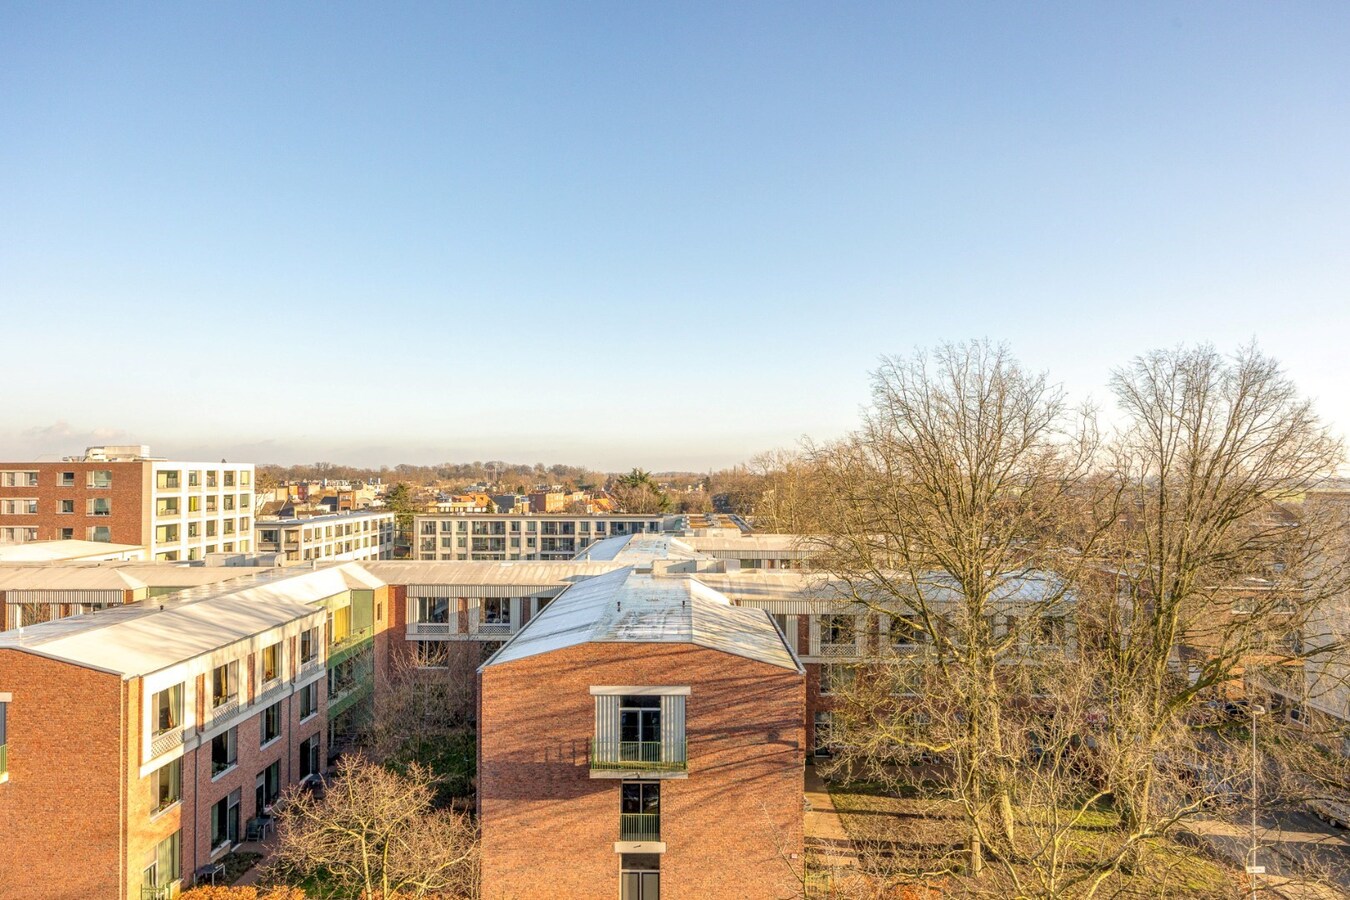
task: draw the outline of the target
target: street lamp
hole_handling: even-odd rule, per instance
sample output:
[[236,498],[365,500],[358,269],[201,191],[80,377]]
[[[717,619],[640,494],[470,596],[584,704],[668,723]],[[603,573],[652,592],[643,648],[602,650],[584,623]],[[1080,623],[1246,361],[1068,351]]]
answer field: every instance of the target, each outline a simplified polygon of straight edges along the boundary
[[1265,707],[1255,703],[1250,703],[1251,721],[1251,750],[1252,754],[1251,773],[1252,780],[1251,799],[1251,821],[1249,859],[1246,870],[1250,877],[1251,897],[1256,900],[1257,894],[1257,874],[1264,874],[1264,867],[1256,865],[1257,843],[1257,797],[1258,775],[1257,724],[1257,716],[1266,713]]

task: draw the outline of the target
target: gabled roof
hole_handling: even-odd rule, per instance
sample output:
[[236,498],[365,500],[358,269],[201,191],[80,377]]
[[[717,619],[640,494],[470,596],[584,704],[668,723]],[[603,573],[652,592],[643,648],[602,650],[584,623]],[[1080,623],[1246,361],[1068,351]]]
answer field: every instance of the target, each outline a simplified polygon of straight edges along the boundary
[[625,567],[571,586],[502,647],[482,668],[494,666],[586,643],[689,643],[797,671],[803,670],[779,631],[765,611],[733,606],[727,598],[688,575],[655,575],[637,572],[634,567]]

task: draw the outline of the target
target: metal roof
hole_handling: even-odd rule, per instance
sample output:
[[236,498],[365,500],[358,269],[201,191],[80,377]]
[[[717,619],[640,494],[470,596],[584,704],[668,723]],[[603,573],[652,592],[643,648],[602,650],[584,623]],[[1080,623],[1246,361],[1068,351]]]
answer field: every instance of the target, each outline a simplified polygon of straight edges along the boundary
[[588,643],[689,643],[801,672],[799,662],[765,611],[733,606],[728,599],[689,575],[651,575],[627,566],[574,585],[553,601],[502,647],[482,668]]
[[581,580],[613,571],[620,565],[613,562],[564,561],[362,561],[359,565],[389,584],[408,585],[410,594],[417,594],[415,588],[434,586],[445,589],[495,587],[519,590],[525,595],[539,591],[553,590]]
[[784,534],[730,534],[714,536],[692,536],[680,538],[691,548],[702,553],[733,554],[742,558],[803,558],[815,554],[820,549],[813,545],[814,538],[808,535]]
[[577,555],[577,560],[592,560],[613,561],[623,565],[641,565],[656,560],[685,559],[708,559],[699,553],[683,539],[660,533],[644,532],[612,537],[596,542]]
[[169,596],[117,606],[87,614],[50,621],[19,630],[0,633],[0,648],[31,653],[127,677],[144,675],[211,652],[295,620],[325,614],[315,602],[347,591],[348,564],[312,570],[273,569],[247,574],[224,584],[195,587]]

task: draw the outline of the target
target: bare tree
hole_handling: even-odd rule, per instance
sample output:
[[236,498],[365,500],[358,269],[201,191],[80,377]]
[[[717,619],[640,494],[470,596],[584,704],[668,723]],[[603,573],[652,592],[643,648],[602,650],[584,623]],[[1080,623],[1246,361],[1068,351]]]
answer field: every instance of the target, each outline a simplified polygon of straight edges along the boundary
[[283,881],[291,877],[316,875],[348,892],[373,900],[387,900],[396,896],[477,898],[477,828],[468,816],[433,808],[433,778],[428,771],[414,764],[405,776],[356,756],[342,759],[334,780],[321,798],[299,789],[288,793],[278,812],[278,845],[271,871]]
[[[933,684],[933,709],[916,710],[913,704],[878,705],[883,714],[865,728],[877,740],[850,737],[842,760],[878,771],[894,755],[926,753],[942,757],[938,776],[945,792],[958,800],[964,821],[966,868],[975,875],[982,871],[987,846],[1007,860],[1017,847],[1004,716],[1011,703],[1000,671],[1045,616],[1062,616],[1071,579],[1050,573],[1067,565],[1061,549],[1067,523],[1078,521],[1070,512],[1091,489],[1089,477],[1095,434],[1089,420],[1073,418],[1060,390],[1021,368],[1004,347],[974,343],[942,346],[933,353],[886,360],[873,377],[873,403],[859,432],[836,444],[815,449],[812,457],[822,483],[823,534],[816,563],[844,587],[848,601],[898,630],[912,632],[922,647],[922,666],[899,669],[897,676],[918,685],[900,693],[927,696],[924,685]],[[1084,556],[1081,548],[1067,563],[1072,569]],[[952,728],[935,729],[935,713]],[[1086,532],[1089,547],[1099,530]]]

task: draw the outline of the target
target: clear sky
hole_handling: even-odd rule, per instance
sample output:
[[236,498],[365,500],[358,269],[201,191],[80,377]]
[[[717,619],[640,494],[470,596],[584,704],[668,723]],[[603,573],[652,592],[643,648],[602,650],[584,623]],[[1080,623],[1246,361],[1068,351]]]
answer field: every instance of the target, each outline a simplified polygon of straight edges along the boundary
[[805,434],[827,439],[854,424],[878,355],[974,336],[1007,341],[1024,362],[1103,402],[1109,369],[1150,348],[1206,339],[1227,350],[1253,338],[1280,360],[1343,434],[1350,418],[1350,3],[596,3],[373,4],[0,2],[0,458],[70,454],[96,441],[149,443],[160,454],[289,463],[325,460],[366,464],[495,458],[658,469],[722,467]]

